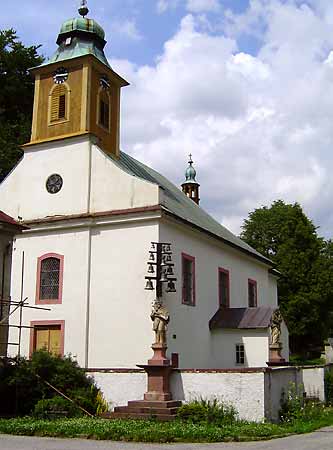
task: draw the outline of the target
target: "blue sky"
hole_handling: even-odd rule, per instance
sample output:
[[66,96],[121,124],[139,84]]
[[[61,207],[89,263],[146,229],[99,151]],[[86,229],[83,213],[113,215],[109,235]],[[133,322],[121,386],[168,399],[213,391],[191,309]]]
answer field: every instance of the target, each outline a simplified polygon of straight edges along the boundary
[[[158,0],[89,0],[88,4],[90,11],[90,16],[96,19],[106,30],[109,42],[108,54],[115,58],[126,58],[138,64],[150,64],[163,50],[164,43],[175,34],[182,18],[189,10],[184,0],[170,2],[169,8],[162,12],[158,8]],[[42,53],[46,56],[50,56],[54,50],[56,38],[61,22],[77,14],[77,7],[80,1],[70,0],[33,0],[19,0],[14,2],[8,2],[2,5],[2,13],[0,19],[1,28],[13,27],[26,44],[42,44]],[[203,11],[214,23],[222,25],[225,11],[230,9],[236,13],[245,11],[248,6],[248,0],[221,0],[219,9]],[[253,42],[253,38],[242,38],[240,44],[245,51],[255,51],[256,47]],[[18,5],[24,9],[24,14],[17,14]]]
[[[325,237],[333,237],[333,177],[333,26],[333,0],[89,0],[90,13],[105,29],[108,42],[106,53],[113,68],[131,82],[122,95],[121,143],[122,149],[158,170],[179,186],[183,180],[189,152],[193,154],[201,189],[202,206],[236,234],[250,211],[279,199],[292,203],[298,201]],[[79,1],[65,0],[17,0],[1,4],[0,28],[15,28],[25,44],[42,44],[41,52],[47,57],[53,53],[58,32],[63,21],[76,15]]]

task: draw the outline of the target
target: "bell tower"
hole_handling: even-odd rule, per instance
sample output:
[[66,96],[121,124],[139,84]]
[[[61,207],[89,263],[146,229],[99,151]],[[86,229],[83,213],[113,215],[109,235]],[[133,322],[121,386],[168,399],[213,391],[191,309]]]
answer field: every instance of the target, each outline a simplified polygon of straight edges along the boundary
[[182,189],[185,195],[189,197],[192,200],[199,205],[200,201],[199,192],[200,185],[196,180],[196,171],[193,166],[193,163],[192,156],[190,153],[189,158],[189,165],[185,173],[186,180],[182,185]]
[[26,146],[37,143],[56,140],[78,135],[91,133],[97,137],[101,148],[107,153],[119,157],[120,113],[120,94],[121,88],[129,84],[111,68],[104,54],[104,48],[106,44],[104,30],[95,20],[86,18],[89,12],[87,2],[83,0],[79,9],[79,17],[68,20],[62,24],[57,41],[58,49],[48,62],[31,70],[35,78],[35,94],[31,141]]

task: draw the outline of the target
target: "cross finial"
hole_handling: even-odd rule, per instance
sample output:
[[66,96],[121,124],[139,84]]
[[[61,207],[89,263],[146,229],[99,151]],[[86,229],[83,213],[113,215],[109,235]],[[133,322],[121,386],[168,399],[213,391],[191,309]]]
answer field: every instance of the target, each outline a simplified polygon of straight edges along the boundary
[[189,164],[193,164],[192,155],[190,152],[189,157]]
[[81,3],[81,5],[78,11],[79,11],[79,14],[83,17],[85,17],[89,12],[89,10],[87,4],[87,0],[82,0]]

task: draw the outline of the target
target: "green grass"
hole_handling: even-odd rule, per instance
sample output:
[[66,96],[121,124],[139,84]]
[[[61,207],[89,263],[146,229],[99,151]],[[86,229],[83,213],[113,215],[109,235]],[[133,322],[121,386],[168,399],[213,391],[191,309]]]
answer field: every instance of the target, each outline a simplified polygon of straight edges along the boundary
[[112,420],[81,418],[75,419],[61,419],[52,421],[38,420],[31,418],[0,419],[0,433],[19,435],[70,438],[83,438],[101,440],[144,442],[158,443],[185,442],[209,442],[265,440],[295,434],[307,433],[325,426],[333,425],[333,409],[327,409],[320,418],[312,421],[298,421],[288,424],[253,423],[237,422],[235,424],[217,427],[213,425],[184,423],[179,420],[172,422],[161,423],[154,421]]

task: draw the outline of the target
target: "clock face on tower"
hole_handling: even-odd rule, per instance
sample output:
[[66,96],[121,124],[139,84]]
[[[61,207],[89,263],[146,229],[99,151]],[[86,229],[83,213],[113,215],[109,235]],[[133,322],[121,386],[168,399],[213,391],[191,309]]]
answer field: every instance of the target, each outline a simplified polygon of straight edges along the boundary
[[55,194],[59,192],[61,189],[63,185],[63,180],[61,176],[57,174],[53,174],[49,176],[46,182],[46,187],[47,191],[51,194]]
[[65,68],[61,67],[54,72],[53,77],[55,83],[57,84],[61,84],[65,82],[68,78],[68,70]]

